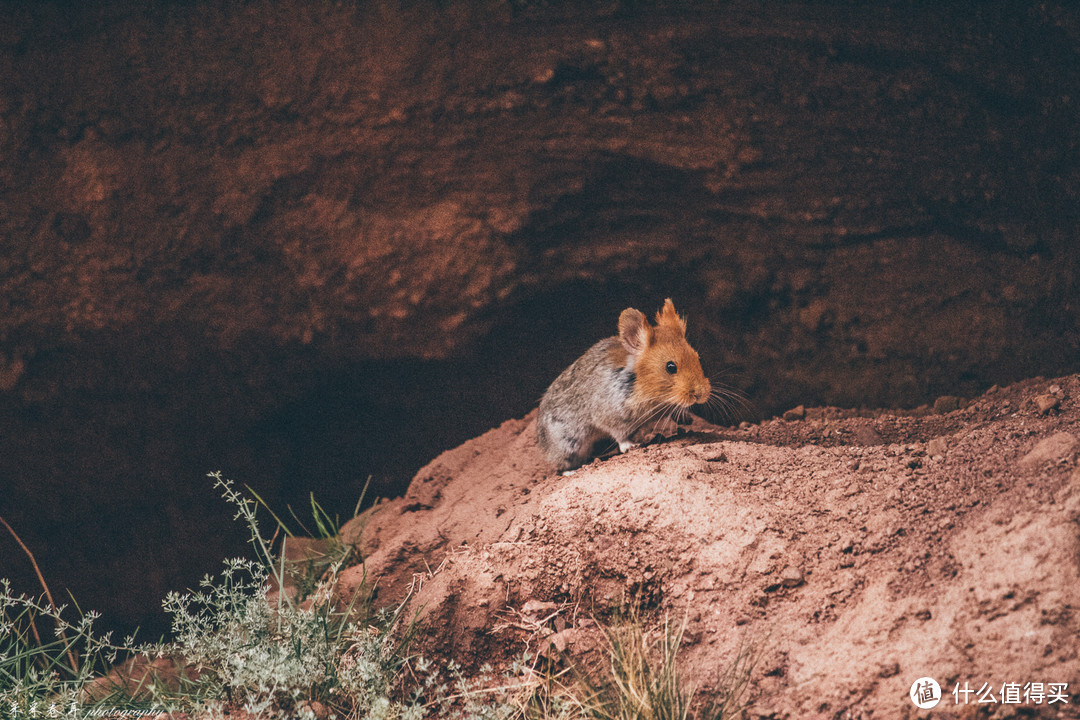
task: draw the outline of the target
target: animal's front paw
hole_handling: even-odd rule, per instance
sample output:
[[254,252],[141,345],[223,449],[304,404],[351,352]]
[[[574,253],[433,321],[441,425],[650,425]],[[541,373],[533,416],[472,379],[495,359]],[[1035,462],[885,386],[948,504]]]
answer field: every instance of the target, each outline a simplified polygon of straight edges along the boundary
[[639,444],[628,441],[622,441],[617,444],[621,453],[625,453],[630,449],[635,448],[639,446]]

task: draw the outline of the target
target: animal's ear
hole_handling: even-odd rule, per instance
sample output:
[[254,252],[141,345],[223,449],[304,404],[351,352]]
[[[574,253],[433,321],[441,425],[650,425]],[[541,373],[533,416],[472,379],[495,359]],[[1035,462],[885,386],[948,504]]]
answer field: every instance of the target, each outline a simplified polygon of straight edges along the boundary
[[636,358],[641,356],[652,342],[653,330],[643,313],[633,308],[627,308],[620,314],[618,326],[619,330],[619,338],[623,346],[630,355]]
[[672,301],[669,297],[665,302],[663,308],[657,314],[656,319],[658,325],[666,326],[672,328],[680,334],[685,336],[686,326],[685,320],[677,314]]

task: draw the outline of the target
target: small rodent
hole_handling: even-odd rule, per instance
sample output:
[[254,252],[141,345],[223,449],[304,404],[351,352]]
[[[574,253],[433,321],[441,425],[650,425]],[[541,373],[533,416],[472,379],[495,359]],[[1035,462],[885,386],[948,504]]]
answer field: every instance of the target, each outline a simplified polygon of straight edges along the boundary
[[594,345],[557,377],[542,397],[536,425],[538,443],[546,458],[560,471],[570,471],[589,461],[594,443],[608,435],[616,441],[621,453],[634,446],[630,439],[636,430],[645,423],[709,399],[712,389],[702,370],[698,355],[685,339],[686,323],[677,313],[671,299],[667,299],[656,317],[656,326],[650,325],[645,315],[632,307],[623,310],[618,320],[618,336],[605,338]]

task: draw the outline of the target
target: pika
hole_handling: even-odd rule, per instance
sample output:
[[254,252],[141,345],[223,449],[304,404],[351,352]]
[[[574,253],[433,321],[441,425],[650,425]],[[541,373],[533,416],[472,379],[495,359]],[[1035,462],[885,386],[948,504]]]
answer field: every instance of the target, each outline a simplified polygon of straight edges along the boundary
[[646,422],[709,400],[713,389],[702,371],[698,354],[686,341],[686,320],[678,315],[671,299],[666,299],[661,310],[656,313],[656,325],[650,325],[645,315],[634,308],[623,309],[618,322],[618,335],[606,338],[595,344],[556,378],[541,399],[536,426],[538,444],[548,461],[562,472],[572,471],[590,459],[593,445],[604,437],[613,437],[621,453],[633,447],[631,436]]

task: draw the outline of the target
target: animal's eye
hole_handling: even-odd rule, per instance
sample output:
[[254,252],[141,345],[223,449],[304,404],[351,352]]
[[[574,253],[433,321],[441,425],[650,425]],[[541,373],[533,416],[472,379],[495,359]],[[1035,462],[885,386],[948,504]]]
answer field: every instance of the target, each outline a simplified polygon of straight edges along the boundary
[[668,361],[666,364],[666,370],[668,374],[676,374],[677,370],[677,364],[673,361]]

